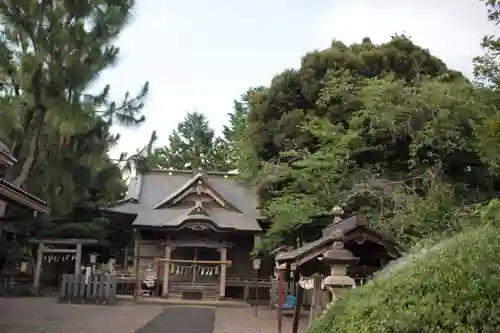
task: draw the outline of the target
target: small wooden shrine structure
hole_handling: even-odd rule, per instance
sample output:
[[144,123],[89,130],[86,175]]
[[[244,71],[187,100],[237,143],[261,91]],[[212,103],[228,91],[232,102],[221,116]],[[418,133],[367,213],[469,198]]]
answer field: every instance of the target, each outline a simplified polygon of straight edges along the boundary
[[[54,254],[67,257],[71,257],[75,261],[74,268],[74,272],[77,276],[81,274],[82,256],[82,245],[94,245],[98,244],[98,241],[94,239],[42,239],[40,240],[30,240],[30,243],[34,244],[38,244],[37,256],[33,281],[33,291],[38,292],[40,285],[40,279],[42,268],[43,259],[45,255],[54,255]],[[58,246],[64,246],[62,248]],[[74,248],[68,248],[70,247],[76,247]]]
[[341,232],[346,236],[344,242],[346,248],[352,252],[355,257],[359,258],[358,263],[348,268],[348,275],[358,281],[368,279],[391,261],[401,256],[402,248],[396,243],[378,231],[368,226],[364,216],[359,214],[343,219],[338,218],[331,224],[322,231],[322,237],[299,248],[291,251],[281,252],[276,255],[275,260],[278,266],[285,266],[289,269],[295,269],[305,276],[310,276],[316,273],[321,273],[325,275],[329,274],[329,268],[318,260],[327,250],[331,249],[334,239],[335,230]]
[[[321,284],[327,284],[326,279],[321,283],[321,277],[330,277],[335,271],[329,263],[334,262],[350,262],[351,264],[345,264],[342,270],[337,269],[337,273],[341,273],[336,280],[352,281],[347,284],[360,283],[364,280],[369,279],[391,261],[400,257],[403,249],[396,243],[381,233],[368,226],[364,216],[360,214],[345,218],[335,217],[334,222],[322,231],[322,237],[295,250],[277,253],[275,259],[279,283],[282,289],[285,277],[292,276],[295,284],[304,276],[313,278],[313,300],[310,313],[310,322],[320,313]],[[299,287],[297,295],[297,301],[294,311],[293,333],[297,333],[303,290]],[[282,308],[278,307],[278,332],[281,332]],[[283,291],[280,292],[278,304],[282,304],[284,298]],[[348,253],[349,259],[339,257],[335,255],[344,255]],[[329,260],[322,260],[327,253]]]
[[260,222],[264,219],[261,215],[255,190],[236,178],[234,174],[219,173],[215,172],[171,170],[153,170],[145,172],[139,172],[133,176],[129,185],[128,198],[105,210],[108,218],[125,224],[131,223],[135,231],[134,264],[134,273],[131,279],[136,285],[136,296],[144,290],[157,290],[154,294],[166,297],[177,297],[197,299],[243,298],[244,288],[249,281],[256,283],[264,279],[269,286],[272,273],[272,262],[266,267],[260,267],[260,260],[253,260],[250,256],[255,240],[262,232]]

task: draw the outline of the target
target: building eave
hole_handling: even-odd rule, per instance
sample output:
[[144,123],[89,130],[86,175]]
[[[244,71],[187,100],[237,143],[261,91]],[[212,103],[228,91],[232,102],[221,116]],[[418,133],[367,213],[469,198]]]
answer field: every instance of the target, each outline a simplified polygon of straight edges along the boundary
[[17,164],[17,160],[11,155],[5,151],[4,150],[0,150],[0,164],[4,166],[9,168],[15,165],[16,162]]
[[16,203],[27,208],[40,213],[45,214],[49,214],[50,210],[46,202],[31,194],[25,191],[4,179],[0,177],[0,198],[9,202]]

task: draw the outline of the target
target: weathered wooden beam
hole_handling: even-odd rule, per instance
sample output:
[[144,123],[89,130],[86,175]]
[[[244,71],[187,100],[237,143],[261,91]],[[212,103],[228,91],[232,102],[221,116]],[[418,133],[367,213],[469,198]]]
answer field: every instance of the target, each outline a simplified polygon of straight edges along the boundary
[[75,245],[79,244],[86,245],[96,245],[99,243],[98,240],[94,239],[82,239],[69,238],[65,239],[35,239],[29,240],[29,242],[34,244],[38,244],[42,243],[48,245]]
[[184,263],[201,264],[220,264],[231,265],[233,261],[229,260],[189,260],[173,259],[159,258],[155,258],[155,261],[160,262]]
[[[137,259],[154,260],[158,257],[157,256],[151,255],[145,255],[137,256],[133,255],[135,256],[131,256],[132,259],[137,260]],[[135,265],[134,268],[135,270]]]
[[65,254],[73,253],[77,253],[77,250],[75,249],[59,249],[45,248],[44,246],[43,251],[43,253],[67,253]]

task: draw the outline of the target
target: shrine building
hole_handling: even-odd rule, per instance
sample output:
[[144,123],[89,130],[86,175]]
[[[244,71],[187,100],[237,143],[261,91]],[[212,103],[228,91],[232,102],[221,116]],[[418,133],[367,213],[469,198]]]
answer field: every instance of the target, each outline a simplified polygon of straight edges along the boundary
[[134,275],[152,285],[156,275],[155,287],[159,290],[159,296],[205,299],[216,298],[221,299],[226,297],[228,292],[241,295],[245,281],[269,280],[271,274],[260,267],[260,261],[253,260],[251,256],[255,241],[262,232],[261,222],[265,220],[259,211],[256,191],[231,174],[201,171],[153,170],[143,173],[139,173],[131,179],[127,197],[112,207],[106,209],[107,216],[112,219],[132,224],[135,233],[134,250]]

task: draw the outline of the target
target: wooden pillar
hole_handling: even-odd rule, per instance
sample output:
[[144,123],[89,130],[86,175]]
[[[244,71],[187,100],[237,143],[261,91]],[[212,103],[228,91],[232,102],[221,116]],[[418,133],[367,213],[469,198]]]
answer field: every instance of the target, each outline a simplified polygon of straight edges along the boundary
[[168,297],[169,287],[170,268],[171,264],[169,260],[171,259],[171,257],[172,247],[166,244],[165,245],[165,259],[163,269],[164,269],[163,276],[163,285],[162,296],[164,297]]
[[44,244],[39,242],[38,247],[37,254],[37,258],[34,275],[33,286],[33,291],[37,293],[38,293],[40,284],[41,266],[42,268],[43,252]]
[[296,290],[297,288],[296,297],[296,305],[294,311],[293,324],[292,329],[292,333],[298,333],[298,328],[300,319],[300,315],[302,306],[304,293],[304,289],[298,285],[297,281],[296,283]]
[[277,331],[278,333],[282,333],[283,310],[284,298],[284,291],[285,286],[284,279],[285,270],[281,269],[278,268],[277,299]]
[[128,254],[129,250],[128,245],[127,246],[124,250],[124,256],[123,269],[123,273],[127,274],[128,272]]
[[140,251],[139,242],[136,238],[135,243],[135,251],[136,255],[135,257],[134,264],[135,282],[134,301],[136,301],[138,296],[140,296],[142,288],[142,285],[140,277]]
[[[225,296],[226,283],[227,269],[227,265],[226,263],[222,263],[221,267],[220,282],[220,297],[222,300]],[[226,261],[227,259],[227,248],[223,247],[219,249],[221,254],[220,259],[222,261]]]
[[139,246],[139,235],[137,230],[134,230],[134,256],[133,267],[133,271],[135,272],[137,271],[136,267],[138,264]]
[[80,275],[81,273],[81,268],[82,250],[82,244],[77,244],[76,247],[75,266],[75,273],[76,275]]
[[322,292],[321,287],[322,278],[319,274],[315,274],[313,277],[313,292],[311,306],[309,322],[309,327],[319,314],[321,309],[320,308],[321,296]]

